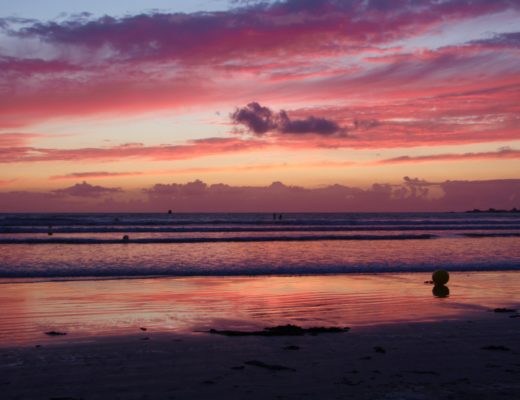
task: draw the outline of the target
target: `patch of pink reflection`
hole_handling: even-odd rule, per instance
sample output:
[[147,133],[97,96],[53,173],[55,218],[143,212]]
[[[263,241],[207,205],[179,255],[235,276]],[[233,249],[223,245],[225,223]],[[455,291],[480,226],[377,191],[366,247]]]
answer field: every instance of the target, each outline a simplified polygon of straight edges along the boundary
[[[29,345],[51,341],[80,340],[95,336],[138,335],[170,332],[185,334],[214,328],[237,329],[254,329],[289,323],[304,326],[320,326],[327,325],[359,327],[387,324],[433,321],[475,316],[485,317],[490,308],[520,304],[520,294],[517,289],[520,283],[520,272],[474,272],[470,273],[453,273],[449,283],[450,295],[444,299],[433,296],[431,286],[423,283],[430,278],[428,274],[376,274],[309,276],[209,277],[31,282],[14,283],[4,281],[1,286],[0,346]],[[58,338],[47,337],[44,332],[55,330],[68,333]]]

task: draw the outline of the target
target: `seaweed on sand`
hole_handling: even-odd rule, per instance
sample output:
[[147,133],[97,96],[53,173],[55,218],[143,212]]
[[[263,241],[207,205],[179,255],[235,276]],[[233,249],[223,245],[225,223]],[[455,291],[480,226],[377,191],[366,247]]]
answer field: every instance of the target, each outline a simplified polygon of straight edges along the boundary
[[324,333],[338,333],[347,332],[351,329],[348,327],[318,327],[304,328],[294,325],[289,324],[272,327],[268,327],[261,331],[250,331],[228,330],[209,329],[208,333],[229,336],[302,336],[307,334],[312,335],[316,335]]

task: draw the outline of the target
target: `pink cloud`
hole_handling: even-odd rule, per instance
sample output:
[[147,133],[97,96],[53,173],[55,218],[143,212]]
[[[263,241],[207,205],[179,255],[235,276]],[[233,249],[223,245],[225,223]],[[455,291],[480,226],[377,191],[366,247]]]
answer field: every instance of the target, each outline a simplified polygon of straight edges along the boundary
[[[346,107],[340,106],[298,109],[284,112],[292,126],[296,123],[312,127],[314,121],[323,121],[338,132],[349,134],[316,135],[280,134],[252,139],[234,136],[226,138],[209,138],[178,145],[151,146],[129,145],[111,147],[58,149],[29,146],[32,140],[46,136],[32,133],[0,133],[0,163],[50,161],[113,160],[125,158],[136,158],[158,160],[190,159],[210,155],[250,151],[275,147],[296,150],[318,148],[387,148],[492,142],[519,139],[520,107],[518,100],[520,93],[520,82],[502,85],[498,82],[495,86],[469,88],[465,90],[457,90],[432,96],[423,96],[397,101],[382,101],[377,104],[365,104]],[[273,127],[273,121],[278,124],[278,114],[267,108],[270,116],[268,129],[280,131],[280,126]],[[36,108],[43,108],[51,102],[44,102]],[[283,124],[282,131],[290,133],[291,129],[285,129]]]
[[[43,120],[66,116],[78,117],[96,114],[115,115],[123,115],[179,108],[188,108],[194,104],[201,105],[215,103],[226,97],[219,94],[211,80],[192,71],[188,74],[183,72],[168,80],[155,78],[135,67],[121,66],[121,68],[107,68],[102,70],[82,73],[77,75],[59,74],[39,79],[36,74],[31,81],[25,77],[5,78],[5,94],[0,97],[0,128],[26,126]],[[0,72],[0,81],[2,80],[2,72]],[[0,94],[2,86],[0,82]]]
[[33,58],[19,59],[12,57],[2,57],[0,54],[0,70],[4,71],[4,74],[9,74],[13,76],[27,76],[35,74],[45,74],[49,73],[53,74],[58,73],[79,71],[83,68],[72,64],[66,61],[58,60],[45,60]]
[[366,66],[360,72],[349,74],[340,74],[319,80],[299,83],[301,92],[316,93],[315,99],[327,96],[339,99],[341,92],[357,99],[362,97],[365,103],[375,103],[382,100],[395,103],[412,98],[425,98],[466,92],[487,90],[492,88],[519,85],[520,81],[516,71],[520,62],[520,53],[499,49],[482,51],[478,45],[461,45],[432,50],[383,57],[381,64],[372,67]]
[[[350,135],[345,137],[310,135],[294,135],[272,136],[265,138],[210,138],[195,140],[179,145],[145,146],[139,143],[132,143],[111,147],[63,149],[30,147],[26,146],[0,147],[0,163],[20,163],[61,161],[80,162],[86,160],[112,161],[124,159],[177,160],[195,159],[213,155],[231,154],[270,149],[282,149],[293,151],[304,149],[350,148],[354,149],[375,148],[408,147],[429,144],[445,144],[449,142],[457,144],[496,140],[510,137],[506,135],[502,136],[497,132],[494,138],[486,137],[480,138],[476,132],[470,137],[465,137],[460,133],[449,138],[441,137],[432,129],[426,134],[421,134],[417,129],[417,124],[405,130],[399,130],[399,124],[389,124],[371,120],[362,120],[354,119]],[[470,159],[519,158],[519,150],[503,149],[495,152],[431,155],[414,157],[406,156],[372,162],[377,164],[443,161]],[[145,174],[144,172],[95,172],[79,172],[51,177],[51,179],[98,178],[133,176]],[[320,167],[345,166],[357,164],[351,161],[337,162],[297,163],[292,167]],[[289,165],[283,164],[252,166],[237,166],[232,168],[239,170],[258,169],[271,169]],[[211,168],[189,168],[180,172],[209,172],[226,171],[230,168],[209,167]],[[147,171],[148,176],[167,173],[171,171]],[[415,136],[407,137],[410,129],[416,129]],[[15,136],[16,144],[22,139]],[[12,143],[10,139],[5,138],[6,143]]]
[[412,96],[408,99],[393,101],[384,98],[376,104],[369,103],[360,105],[311,108],[290,111],[290,115],[296,118],[304,118],[310,115],[319,115],[335,121],[346,129],[350,136],[347,141],[334,139],[327,142],[332,147],[373,148],[408,147],[426,145],[458,144],[515,140],[519,139],[520,107],[517,100],[520,96],[520,82],[508,85],[465,90],[429,96]]
[[12,147],[0,148],[0,163],[59,161],[104,160],[116,160],[124,158],[136,158],[158,160],[178,160],[195,158],[211,155],[256,150],[269,145],[268,143],[252,139],[244,140],[237,138],[209,138],[205,139],[195,140],[182,145],[145,146],[138,143],[134,143],[112,147],[90,148],[64,149],[25,147]]
[[27,145],[33,139],[38,138],[44,135],[25,133],[0,133],[0,152],[2,148],[15,147],[19,147]]
[[[290,97],[306,91],[316,98],[338,98],[348,88],[357,96],[369,92],[382,92],[379,101],[369,96],[365,100],[365,106],[356,106],[340,109],[323,110],[311,109],[299,115],[296,110],[288,110],[291,118],[306,119],[316,115],[344,126],[348,124],[357,129],[364,126],[359,121],[372,121],[378,125],[377,129],[358,137],[351,146],[387,146],[416,145],[436,143],[463,143],[508,140],[518,138],[518,104],[516,100],[520,94],[520,83],[517,76],[506,72],[515,64],[505,63],[500,75],[494,76],[491,69],[489,79],[479,80],[469,70],[466,77],[458,78],[460,64],[450,64],[449,57],[440,64],[435,61],[436,67],[428,65],[432,60],[407,61],[354,77],[327,78],[317,83],[299,82],[284,88]],[[147,76],[141,74],[143,85],[132,80],[116,82],[102,81],[89,87],[79,87],[71,81],[62,85],[58,82],[46,89],[53,93],[34,91],[0,98],[0,126],[21,125],[58,115],[87,115],[99,113],[131,113],[190,106],[209,106],[212,102],[229,101],[237,92],[241,96],[247,96],[247,91],[254,88],[225,88],[216,86],[211,82],[188,78],[182,82],[177,80],[161,85],[156,81],[147,81]],[[427,80],[429,74],[437,74],[435,67],[453,74],[449,81]],[[277,85],[265,87],[268,93],[283,90]],[[456,117],[471,117],[472,123],[456,121]],[[483,60],[467,60],[467,66],[479,65]],[[417,67],[419,72],[407,73]],[[411,119],[415,121],[398,122]]]

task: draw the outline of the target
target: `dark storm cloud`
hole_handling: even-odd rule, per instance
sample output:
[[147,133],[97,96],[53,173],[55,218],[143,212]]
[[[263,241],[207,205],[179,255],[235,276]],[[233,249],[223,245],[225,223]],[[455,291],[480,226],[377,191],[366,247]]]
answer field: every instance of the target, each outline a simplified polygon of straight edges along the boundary
[[234,123],[245,125],[250,132],[257,134],[263,134],[276,129],[278,124],[274,121],[276,117],[270,109],[262,106],[256,102],[251,102],[245,107],[237,108],[235,112],[231,114],[231,118]]
[[244,125],[248,131],[257,135],[262,135],[268,133],[295,134],[314,134],[326,136],[337,135],[346,135],[346,130],[335,121],[325,118],[310,116],[303,119],[291,119],[288,115],[286,111],[282,110],[278,112],[274,112],[267,107],[263,106],[256,102],[250,102],[247,106],[237,109],[231,115],[232,121],[236,124]]

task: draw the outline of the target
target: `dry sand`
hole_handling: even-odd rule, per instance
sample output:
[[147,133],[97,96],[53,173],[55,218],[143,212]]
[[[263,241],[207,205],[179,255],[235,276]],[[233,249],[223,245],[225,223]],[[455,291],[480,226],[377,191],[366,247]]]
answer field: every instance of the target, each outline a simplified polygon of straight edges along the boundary
[[520,397],[520,320],[511,313],[497,313],[482,311],[482,318],[467,317],[452,321],[410,324],[397,324],[367,328],[355,328],[346,333],[291,337],[229,337],[205,334],[191,335],[173,335],[147,330],[131,335],[106,338],[98,337],[80,341],[68,341],[63,337],[55,337],[50,345],[0,348],[0,398],[6,399],[290,399],[515,399]]

